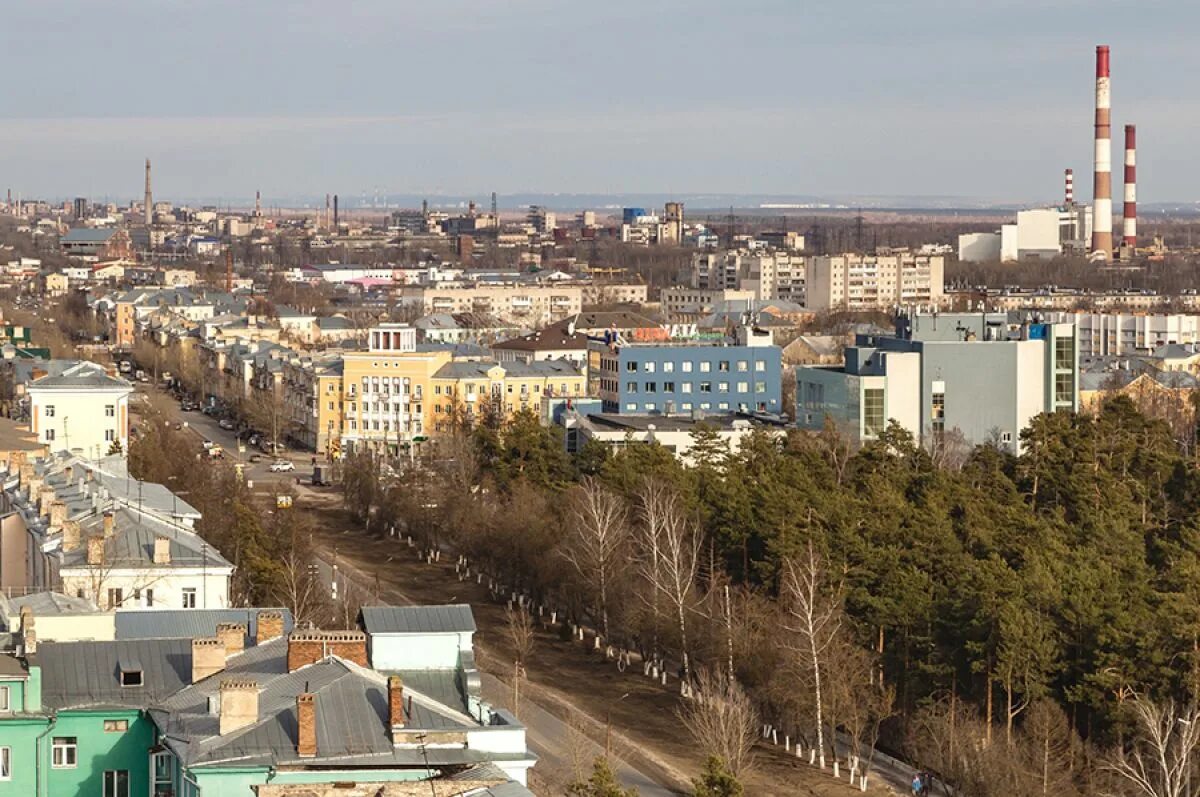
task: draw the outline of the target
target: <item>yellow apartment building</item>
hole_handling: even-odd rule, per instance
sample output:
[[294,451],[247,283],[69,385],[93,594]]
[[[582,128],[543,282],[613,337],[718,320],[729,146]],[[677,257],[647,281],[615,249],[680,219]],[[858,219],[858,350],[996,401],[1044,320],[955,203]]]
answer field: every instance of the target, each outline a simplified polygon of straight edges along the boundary
[[493,361],[451,362],[443,366],[435,375],[433,381],[432,432],[447,432],[457,419],[469,423],[477,421],[488,413],[497,413],[503,420],[524,409],[540,410],[542,396],[583,397],[586,393],[586,376],[572,364],[563,359],[528,363],[516,362],[497,363]]

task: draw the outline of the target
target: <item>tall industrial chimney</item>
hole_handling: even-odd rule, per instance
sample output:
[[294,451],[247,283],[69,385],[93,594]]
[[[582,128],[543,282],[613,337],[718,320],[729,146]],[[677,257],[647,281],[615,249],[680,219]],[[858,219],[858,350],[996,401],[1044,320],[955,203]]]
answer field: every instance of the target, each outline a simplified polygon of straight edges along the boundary
[[1065,169],[1065,189],[1064,204],[1065,208],[1070,209],[1074,204],[1073,169]]
[[339,204],[338,195],[334,194],[333,197],[333,228],[336,233],[339,228]]
[[1112,226],[1111,161],[1111,105],[1110,82],[1110,48],[1106,45],[1098,45],[1096,51],[1095,126],[1092,254],[1093,258],[1111,261],[1113,253]]
[[1137,214],[1136,209],[1136,125],[1126,124],[1125,130],[1124,183],[1123,228],[1122,248],[1128,248],[1131,254],[1136,245]]
[[257,218],[262,216],[261,203],[261,192],[256,190],[255,209],[254,214]]
[[145,163],[145,179],[144,202],[144,220],[147,227],[151,226],[153,221],[153,204],[151,180],[151,163],[148,157]]

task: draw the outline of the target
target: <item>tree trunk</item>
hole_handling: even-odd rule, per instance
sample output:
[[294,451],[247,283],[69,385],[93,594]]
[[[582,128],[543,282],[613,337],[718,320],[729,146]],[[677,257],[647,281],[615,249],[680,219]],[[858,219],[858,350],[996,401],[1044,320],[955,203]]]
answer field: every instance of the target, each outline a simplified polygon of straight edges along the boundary
[[985,676],[986,690],[986,743],[989,747],[992,742],[993,708],[993,686],[992,675],[990,667]]

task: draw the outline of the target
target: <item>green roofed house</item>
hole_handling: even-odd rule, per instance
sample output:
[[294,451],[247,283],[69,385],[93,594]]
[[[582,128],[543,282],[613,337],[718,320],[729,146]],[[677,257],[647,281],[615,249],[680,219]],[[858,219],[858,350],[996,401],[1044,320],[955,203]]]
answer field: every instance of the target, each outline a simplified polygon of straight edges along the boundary
[[[353,787],[388,795],[401,784],[436,779],[438,795],[530,795],[523,785],[536,757],[526,749],[525,728],[510,714],[481,700],[470,640],[475,626],[468,606],[407,608],[402,614],[377,614],[361,621],[366,631],[292,630],[287,612],[276,610],[196,610],[189,622],[164,623],[160,612],[119,612],[114,640],[37,642],[34,612],[24,608],[8,654],[0,654],[0,797],[171,795],[177,797],[297,797]],[[382,670],[371,651],[405,647],[406,655],[388,659],[404,668]]]

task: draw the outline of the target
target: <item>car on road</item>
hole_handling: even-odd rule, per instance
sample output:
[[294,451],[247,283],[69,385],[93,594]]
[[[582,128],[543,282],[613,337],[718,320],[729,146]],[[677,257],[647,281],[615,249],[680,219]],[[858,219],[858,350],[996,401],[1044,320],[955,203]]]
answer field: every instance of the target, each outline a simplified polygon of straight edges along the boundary
[[230,431],[234,430],[235,426],[234,422],[230,419],[226,418],[220,420],[218,424],[219,427],[224,430]]
[[274,473],[291,472],[295,470],[294,464],[288,461],[280,460],[271,464],[269,471]]

